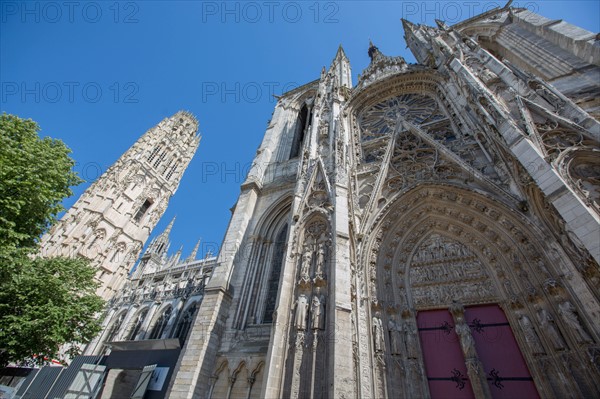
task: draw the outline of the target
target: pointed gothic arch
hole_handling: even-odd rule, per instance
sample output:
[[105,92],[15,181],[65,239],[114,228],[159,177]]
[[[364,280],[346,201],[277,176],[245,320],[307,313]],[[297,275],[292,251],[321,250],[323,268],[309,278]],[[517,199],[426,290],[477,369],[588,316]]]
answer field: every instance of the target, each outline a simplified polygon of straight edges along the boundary
[[173,315],[173,306],[169,304],[162,309],[158,312],[159,316],[155,320],[152,326],[150,334],[148,339],[160,339],[165,332],[172,315]]
[[264,376],[261,373],[265,365],[265,361],[260,361],[250,372],[249,368],[248,384],[249,382],[249,396],[256,396],[256,392],[260,394],[264,380]]
[[117,339],[122,328],[127,312],[127,310],[123,310],[115,315],[106,330],[107,331],[106,336],[103,343],[108,343],[113,341]]
[[267,284],[267,290],[264,305],[264,309],[261,322],[264,323],[272,323],[276,304],[277,294],[279,290],[281,271],[287,245],[288,227],[287,223],[280,228],[273,245],[273,254]]
[[238,365],[231,373],[229,380],[230,384],[229,393],[228,397],[232,399],[237,398],[242,398],[247,397],[249,387],[249,383],[248,378],[250,374],[246,360],[241,360]]
[[298,116],[296,122],[294,126],[294,131],[290,154],[289,158],[292,159],[297,157],[300,155],[302,146],[304,142],[305,133],[311,121],[310,120],[312,114],[309,110],[307,104],[303,104],[299,111]]
[[139,336],[144,333],[142,328],[146,319],[149,310],[148,306],[141,309],[132,317],[130,325],[127,333],[126,340],[133,341]]
[[285,260],[285,255],[287,246],[291,216],[291,206],[292,198],[287,195],[278,199],[271,205],[257,224],[251,239],[244,251],[249,260],[249,268],[244,278],[240,303],[235,316],[235,325],[239,328],[243,328],[248,325],[268,323],[272,323],[280,282],[280,275],[282,264]]
[[180,313],[179,319],[173,331],[172,338],[178,338],[182,346],[186,341],[190,332],[190,328],[196,316],[197,312],[199,306],[198,301],[193,301],[184,308]]
[[210,380],[210,389],[207,395],[209,399],[217,398],[221,398],[226,396],[228,383],[229,371],[229,363],[226,358],[222,360],[218,367],[215,368],[215,372],[211,375]]
[[[377,355],[398,361],[406,379],[410,373],[416,384],[402,384],[403,378],[394,378],[393,368],[383,369],[379,360],[373,359],[373,379],[381,393],[388,390],[409,395],[424,395],[430,387],[424,377],[428,362],[422,351],[427,342],[420,342],[417,333],[422,335],[422,313],[443,309],[453,315],[455,324],[462,320],[452,309],[460,304],[470,313],[473,306],[498,306],[506,317],[506,321],[531,375],[535,376],[537,391],[543,395],[552,392],[552,387],[541,382],[547,380],[544,375],[560,373],[563,356],[570,358],[585,352],[598,338],[590,335],[592,321],[579,299],[589,296],[589,292],[577,284],[560,283],[560,276],[567,269],[576,270],[574,265],[565,260],[560,261],[552,255],[552,241],[517,212],[494,199],[473,191],[449,185],[422,185],[398,196],[381,210],[366,240],[360,283],[369,302],[370,328],[381,329],[384,349]],[[418,349],[417,354],[401,359],[392,357],[395,325],[399,325],[403,341]],[[542,326],[536,330],[526,320],[540,320]],[[548,364],[542,364],[540,352],[554,359]],[[572,385],[571,389],[587,392],[590,387]],[[595,378],[593,369],[582,381]],[[488,389],[485,381],[479,383],[480,389]],[[475,390],[479,384],[470,378]],[[561,307],[570,310],[561,313]]]

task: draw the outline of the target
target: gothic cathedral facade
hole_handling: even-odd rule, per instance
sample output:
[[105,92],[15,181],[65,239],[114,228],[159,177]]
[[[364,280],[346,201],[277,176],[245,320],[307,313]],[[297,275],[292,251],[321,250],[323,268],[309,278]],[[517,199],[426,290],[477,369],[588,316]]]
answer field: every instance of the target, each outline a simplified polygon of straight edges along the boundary
[[96,277],[101,284],[97,292],[103,299],[111,299],[123,285],[151,232],[166,209],[170,199],[177,189],[184,172],[199,146],[198,123],[195,117],[188,112],[180,111],[149,130],[89,187],[66,213],[41,240],[41,256],[80,256],[90,260],[97,269]]
[[242,187],[220,252],[167,391],[169,398],[410,398],[450,396],[459,398],[546,397],[600,397],[600,238],[600,125],[599,36],[561,21],[553,21],[523,9],[500,7],[455,25],[431,27],[403,21],[406,41],[418,62],[410,65],[402,58],[383,55],[372,43],[368,50],[371,62],[353,85],[349,60],[340,47],[329,69],[324,69],[318,79],[286,93],[279,99],[250,172]]

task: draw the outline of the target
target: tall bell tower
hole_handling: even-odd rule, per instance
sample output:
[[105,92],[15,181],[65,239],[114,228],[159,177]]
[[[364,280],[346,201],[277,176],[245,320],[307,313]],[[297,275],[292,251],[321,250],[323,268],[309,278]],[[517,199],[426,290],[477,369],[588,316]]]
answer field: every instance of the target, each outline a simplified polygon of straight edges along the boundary
[[97,293],[105,299],[110,298],[114,292],[120,288],[152,230],[167,208],[170,199],[176,191],[184,172],[199,146],[198,122],[192,114],[181,110],[149,130],[129,149],[96,181],[85,191],[77,201],[41,240],[41,254],[46,257],[57,256],[83,257],[90,260],[97,269],[97,278],[101,284]]

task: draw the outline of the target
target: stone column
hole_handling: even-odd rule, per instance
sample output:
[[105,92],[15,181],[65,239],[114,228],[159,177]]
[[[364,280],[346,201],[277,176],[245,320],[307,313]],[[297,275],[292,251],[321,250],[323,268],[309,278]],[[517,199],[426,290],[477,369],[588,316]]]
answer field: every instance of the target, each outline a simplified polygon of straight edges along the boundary
[[220,343],[220,336],[223,332],[231,297],[222,289],[214,288],[205,290],[205,296],[192,326],[189,336],[174,370],[174,374],[167,392],[167,397],[175,399],[184,398],[191,399],[205,397],[210,387],[210,376],[214,370],[216,354]]
[[331,296],[329,302],[326,321],[329,329],[329,338],[327,342],[330,354],[328,367],[330,383],[329,398],[350,398],[356,396],[355,387],[355,372],[354,367],[351,312],[352,312],[351,295],[351,281],[349,223],[348,192],[346,185],[336,184],[335,189],[335,211],[333,225],[333,246],[330,251],[329,280]]
[[490,399],[492,398],[488,383],[486,374],[482,364],[479,359],[475,346],[475,342],[472,336],[469,325],[465,322],[464,309],[461,305],[453,305],[450,309],[455,321],[455,328],[464,356],[468,374],[475,397],[479,399]]

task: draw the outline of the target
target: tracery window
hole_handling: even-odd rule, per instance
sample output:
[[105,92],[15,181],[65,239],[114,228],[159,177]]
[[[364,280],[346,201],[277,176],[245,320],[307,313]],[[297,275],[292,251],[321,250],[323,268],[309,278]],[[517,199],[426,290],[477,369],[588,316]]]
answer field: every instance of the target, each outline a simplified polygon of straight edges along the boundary
[[103,240],[106,235],[105,230],[101,229],[95,232],[94,237],[90,243],[87,248],[90,249],[91,249],[98,240]]
[[173,337],[175,338],[179,338],[181,344],[183,344],[186,340],[192,323],[197,310],[197,305],[198,304],[194,303],[187,309],[181,317],[175,330]]
[[160,339],[166,328],[169,320],[172,314],[172,308],[170,307],[164,311],[156,322],[150,334],[149,339]]
[[176,162],[167,170],[166,175],[166,179],[169,180],[172,176],[177,168],[179,164],[179,162]]
[[151,163],[155,159],[162,147],[162,146],[158,145],[160,146],[156,146],[150,154],[148,158],[148,162]]
[[268,289],[264,314],[263,319],[263,323],[272,323],[273,319],[273,313],[275,309],[276,302],[282,265],[286,247],[287,225],[285,225],[278,235],[275,243],[274,244],[274,251],[271,269],[270,277],[267,284]]
[[310,117],[307,105],[305,104],[301,109],[298,117],[295,129],[290,155],[290,159],[294,158],[299,156],[301,149],[304,137],[305,132],[307,127],[310,122]]
[[129,340],[133,341],[140,332],[145,318],[147,313],[147,309],[143,311],[137,316],[133,329],[129,335],[128,340]]
[[126,314],[125,312],[122,312],[113,323],[108,334],[107,335],[106,342],[111,342],[116,339],[118,334],[120,330]]
[[435,99],[426,95],[409,93],[411,94],[403,94],[396,97],[389,98],[369,108],[362,113],[359,118],[359,122],[361,129],[361,141],[364,142],[379,138],[393,132],[398,120],[398,116],[411,123],[417,125],[430,124],[445,119],[445,115],[439,110],[438,105]]
[[165,158],[167,153],[166,150],[164,151],[162,151],[158,157],[156,159],[153,164],[154,168],[157,168],[162,162]]
[[110,260],[110,262],[118,262],[122,260],[122,256],[125,250],[126,246],[124,243],[119,243],[116,248]]

